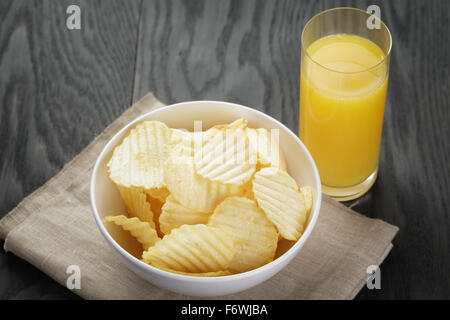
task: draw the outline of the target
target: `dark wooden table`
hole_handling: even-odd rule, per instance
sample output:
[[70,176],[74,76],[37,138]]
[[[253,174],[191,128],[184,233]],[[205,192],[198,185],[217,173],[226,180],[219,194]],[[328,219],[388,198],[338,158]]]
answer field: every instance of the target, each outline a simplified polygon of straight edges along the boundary
[[[29,194],[54,175],[130,105],[151,90],[165,103],[202,99],[226,100],[254,107],[280,120],[297,133],[298,128],[299,62],[300,34],[307,20],[324,9],[344,5],[366,9],[371,4],[380,5],[382,18],[392,31],[393,41],[389,89],[385,115],[379,177],[371,191],[362,198],[347,204],[363,214],[382,219],[400,227],[393,249],[381,267],[382,290],[363,289],[357,297],[362,299],[399,298],[450,298],[449,198],[450,194],[450,128],[450,2],[442,0],[426,1],[222,1],[176,0],[144,1],[40,1],[0,0],[0,216],[4,215]],[[74,299],[78,296],[61,286],[37,269],[13,255],[0,250],[0,299],[40,298]],[[81,30],[68,30],[66,9],[71,3],[81,7]]]

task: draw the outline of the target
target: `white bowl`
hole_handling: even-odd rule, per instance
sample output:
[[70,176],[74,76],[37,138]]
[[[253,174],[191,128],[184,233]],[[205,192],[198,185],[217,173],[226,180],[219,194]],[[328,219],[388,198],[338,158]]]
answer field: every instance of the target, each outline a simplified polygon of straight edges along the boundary
[[[98,227],[108,243],[122,259],[128,267],[143,278],[156,286],[180,293],[192,296],[218,296],[239,292],[259,284],[273,276],[286,266],[299,252],[312,232],[318,217],[321,203],[321,184],[317,168],[310,154],[299,138],[280,122],[261,112],[244,106],[225,102],[209,101],[195,101],[171,105],[153,111],[139,117],[118,132],[106,145],[96,161],[91,180],[90,194],[93,213]],[[118,214],[125,209],[124,205],[116,188],[108,176],[106,164],[115,146],[119,143],[130,128],[145,120],[159,120],[174,128],[182,128],[193,130],[194,120],[202,120],[204,130],[214,125],[232,122],[239,118],[247,119],[250,127],[262,127],[268,129],[279,129],[280,144],[285,154],[289,173],[297,182],[299,186],[310,185],[313,191],[313,206],[307,224],[306,230],[298,241],[286,252],[272,262],[261,267],[247,272],[234,275],[207,278],[186,276],[163,271],[153,267],[141,261],[124,249],[123,239],[128,236],[119,228],[115,229],[104,225],[103,218],[114,213]]]

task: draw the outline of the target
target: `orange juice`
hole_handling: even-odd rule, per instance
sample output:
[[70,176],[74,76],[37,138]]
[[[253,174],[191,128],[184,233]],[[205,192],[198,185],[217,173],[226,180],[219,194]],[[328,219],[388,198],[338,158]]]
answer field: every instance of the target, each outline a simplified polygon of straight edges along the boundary
[[311,153],[317,165],[323,185],[334,187],[347,187],[361,183],[377,169],[388,77],[387,66],[382,62],[385,56],[382,50],[373,42],[360,36],[345,34],[337,34],[324,37],[314,41],[307,49],[302,64],[300,91],[300,137]]

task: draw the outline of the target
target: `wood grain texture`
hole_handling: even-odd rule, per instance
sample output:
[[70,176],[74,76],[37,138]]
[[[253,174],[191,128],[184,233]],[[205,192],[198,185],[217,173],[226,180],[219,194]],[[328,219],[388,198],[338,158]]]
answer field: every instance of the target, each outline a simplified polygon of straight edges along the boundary
[[[0,215],[6,214],[27,195],[54,175],[113,120],[131,104],[132,97],[140,1],[14,1],[0,1],[0,192]],[[52,290],[60,297],[75,297],[67,290],[55,284],[40,272],[0,249],[0,298],[32,298],[53,297]],[[66,26],[66,9],[72,3],[81,7],[82,29],[69,31]]]
[[302,28],[301,21],[305,21],[312,11],[312,2],[236,1],[182,1],[148,1],[144,2],[140,26],[134,97],[135,101],[151,88],[161,100],[167,103],[199,99],[222,100],[244,104],[261,110],[282,121],[296,132],[298,124],[298,102],[299,38]]
[[375,217],[391,222],[401,228],[394,242],[394,249],[382,267],[384,289],[377,292],[362,292],[360,297],[399,298],[450,298],[450,277],[448,277],[450,256],[450,222],[449,218],[450,174],[450,118],[449,114],[450,98],[450,44],[447,37],[450,31],[450,3],[443,1],[418,2],[394,1],[384,3],[385,19],[392,33],[393,41],[388,99],[385,113],[382,146],[380,158],[380,174],[374,187],[368,195],[354,203],[354,209],[371,217]]
[[[0,1],[0,214],[6,213],[24,197],[52,176],[128,106],[150,90],[166,104],[197,99],[227,100],[257,108],[280,120],[294,132],[298,131],[298,98],[301,32],[306,22],[315,14],[325,9],[344,5],[364,9],[373,4],[380,5],[382,17],[392,32],[393,46],[388,94],[385,116],[379,178],[369,194],[346,205],[368,216],[383,219],[400,227],[393,250],[381,267],[382,290],[363,289],[357,299],[396,298],[450,298],[450,280],[448,276],[449,246],[450,147],[449,143],[450,71],[450,2],[442,0],[428,1],[382,1],[162,0],[124,1]],[[75,296],[14,255],[0,253],[0,298],[71,298]],[[65,10],[68,4],[79,4],[82,9],[84,28],[80,31],[68,31],[65,27]]]

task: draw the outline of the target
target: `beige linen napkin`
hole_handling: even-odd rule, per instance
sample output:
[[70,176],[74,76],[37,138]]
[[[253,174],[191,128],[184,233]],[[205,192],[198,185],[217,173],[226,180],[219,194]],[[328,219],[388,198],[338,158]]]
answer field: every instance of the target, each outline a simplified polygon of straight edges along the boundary
[[[53,178],[26,198],[14,209],[0,221],[0,237],[5,239],[4,249],[13,253],[34,265],[64,286],[69,276],[66,272],[68,265],[78,265],[81,272],[81,289],[73,289],[79,296],[89,299],[182,299],[188,297],[166,291],[144,281],[125,266],[108,245],[98,230],[91,211],[89,195],[90,175],[97,157],[109,139],[120,129],[136,117],[153,109],[163,106],[150,92],[125,112]],[[366,271],[369,265],[379,265],[384,259],[392,248],[391,241],[399,229],[380,220],[367,218],[351,210],[328,197],[324,196],[320,214],[317,224],[306,244],[294,260],[278,274],[262,284],[241,293],[222,297],[228,299],[351,299],[359,292],[369,276]]]

